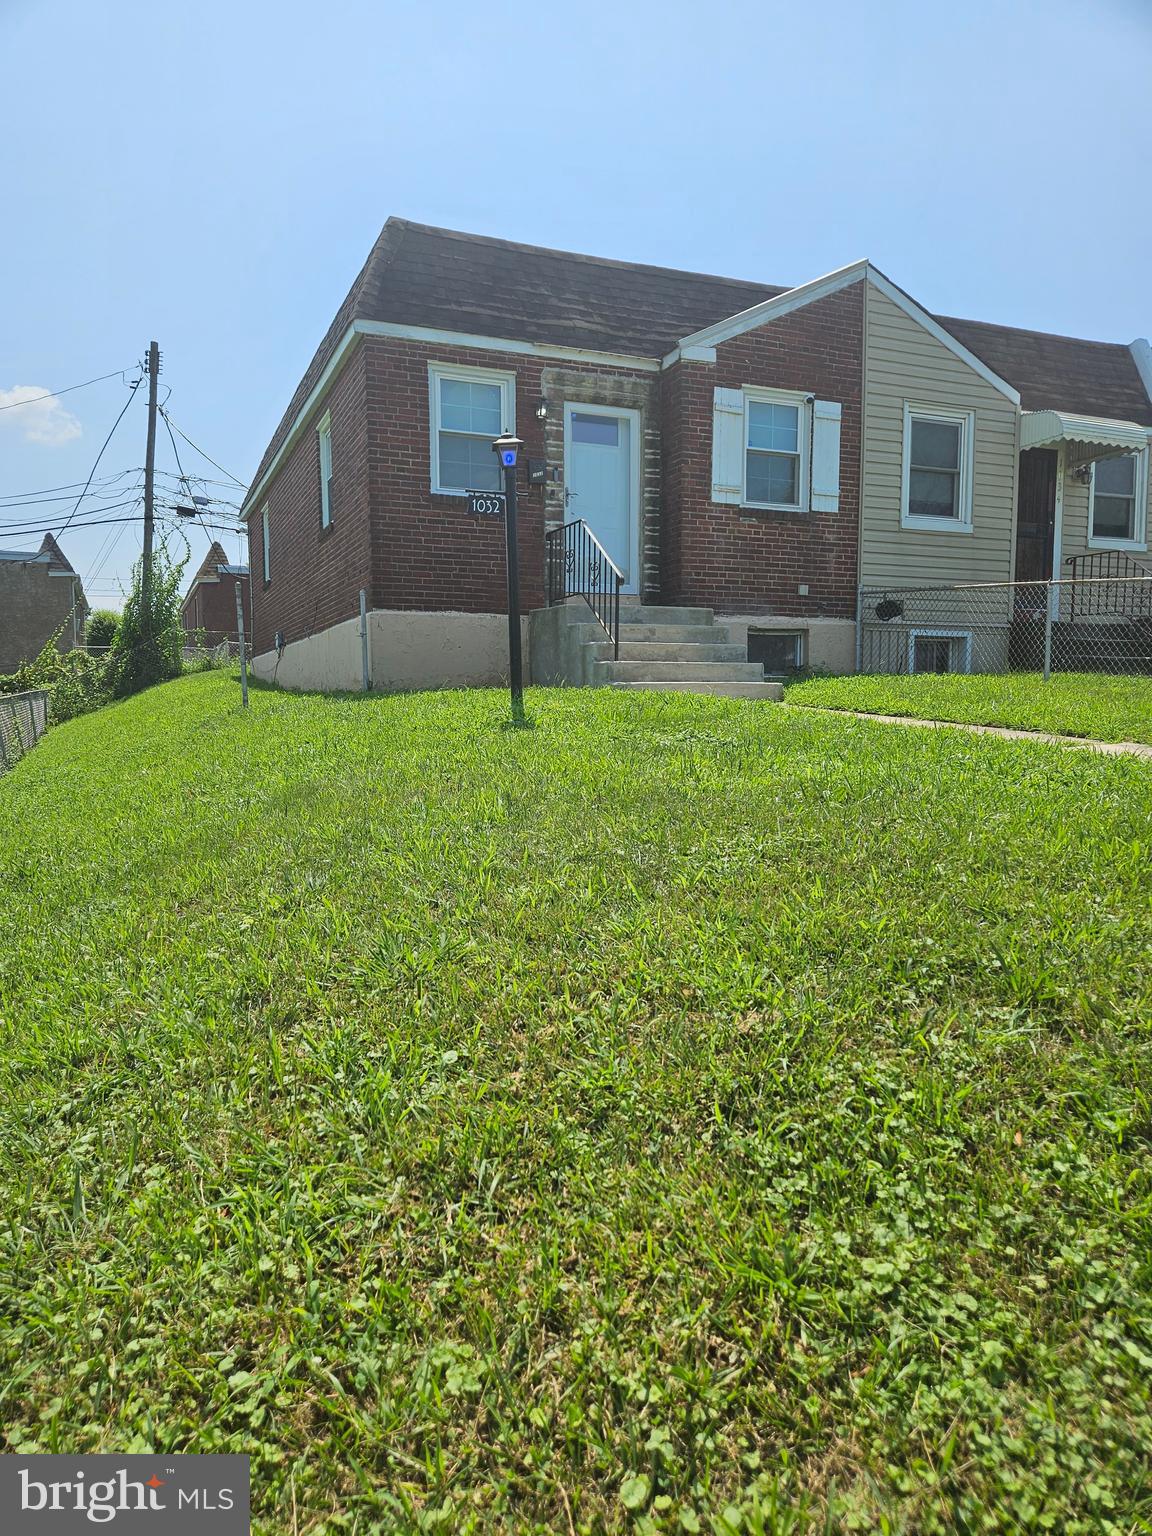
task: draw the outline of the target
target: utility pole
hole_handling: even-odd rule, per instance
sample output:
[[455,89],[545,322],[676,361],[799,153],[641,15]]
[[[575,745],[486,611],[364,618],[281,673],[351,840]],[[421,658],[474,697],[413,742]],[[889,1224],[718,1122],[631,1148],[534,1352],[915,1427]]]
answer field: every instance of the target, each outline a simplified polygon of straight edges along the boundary
[[144,513],[141,594],[141,622],[145,643],[151,639],[151,609],[154,521],[154,481],[158,383],[160,367],[160,354],[158,344],[154,339],[149,346],[147,369],[149,380],[148,413],[144,489]]

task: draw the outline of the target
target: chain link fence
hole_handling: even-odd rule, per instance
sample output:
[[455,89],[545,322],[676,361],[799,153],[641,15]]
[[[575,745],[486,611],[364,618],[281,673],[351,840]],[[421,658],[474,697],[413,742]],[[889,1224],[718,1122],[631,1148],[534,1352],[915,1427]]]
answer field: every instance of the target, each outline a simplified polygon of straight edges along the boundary
[[1001,673],[1008,672],[1087,672],[1152,676],[1152,575],[923,587],[862,588],[859,592],[856,651],[857,670],[864,673],[963,672]]
[[47,728],[49,695],[47,690],[33,690],[14,694],[0,696],[0,774],[11,767],[35,745]]

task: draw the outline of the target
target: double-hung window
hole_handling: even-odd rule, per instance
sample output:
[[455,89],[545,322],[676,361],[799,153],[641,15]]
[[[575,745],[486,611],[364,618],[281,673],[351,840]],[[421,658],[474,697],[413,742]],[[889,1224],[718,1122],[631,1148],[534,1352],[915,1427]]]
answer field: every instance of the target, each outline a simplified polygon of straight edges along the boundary
[[972,468],[974,421],[973,413],[944,411],[905,404],[904,417],[903,464],[901,520],[904,527],[970,532],[972,524]]
[[266,504],[262,511],[261,521],[262,543],[263,580],[266,586],[270,581],[270,526],[269,509]]
[[1092,467],[1090,501],[1090,542],[1094,544],[1145,547],[1146,454],[1142,451],[1096,461]]
[[329,528],[332,520],[331,493],[332,467],[332,443],[330,415],[326,413],[318,427],[320,490],[320,523],[322,529]]
[[467,491],[497,491],[500,487],[500,468],[491,444],[504,430],[514,431],[514,375],[488,370],[432,364],[430,370],[431,454],[431,486],[434,493],[461,494]]
[[745,469],[744,504],[768,509],[798,511],[807,506],[808,442],[809,438],[808,405],[801,396],[746,391],[745,412]]

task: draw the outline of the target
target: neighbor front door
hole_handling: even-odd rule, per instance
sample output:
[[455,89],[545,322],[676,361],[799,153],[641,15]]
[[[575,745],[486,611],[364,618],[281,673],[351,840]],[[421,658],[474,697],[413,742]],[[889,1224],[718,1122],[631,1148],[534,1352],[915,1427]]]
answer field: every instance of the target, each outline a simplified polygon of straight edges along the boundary
[[565,493],[567,522],[582,518],[624,576],[624,593],[638,592],[639,412],[567,402],[565,406]]
[[1017,582],[1048,581],[1053,577],[1052,567],[1057,480],[1057,453],[1047,449],[1030,449],[1020,455],[1015,575]]

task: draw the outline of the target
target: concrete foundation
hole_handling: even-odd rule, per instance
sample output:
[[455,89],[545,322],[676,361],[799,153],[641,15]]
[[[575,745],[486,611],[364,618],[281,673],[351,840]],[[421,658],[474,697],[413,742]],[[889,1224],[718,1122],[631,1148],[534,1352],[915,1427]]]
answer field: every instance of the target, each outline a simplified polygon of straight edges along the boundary
[[[385,691],[499,685],[508,683],[508,623],[506,615],[396,610],[375,610],[368,615],[370,681],[374,691]],[[290,643],[279,656],[272,650],[253,658],[252,671],[257,678],[292,690],[359,691],[362,687],[362,653],[359,618],[353,618],[308,638]],[[526,638],[525,673],[529,675]]]
[[732,642],[747,648],[748,629],[798,631],[804,634],[804,659],[807,666],[838,674],[847,674],[855,672],[855,622],[849,619],[813,617],[791,617],[784,615],[735,615],[717,611],[717,619],[729,632]]

